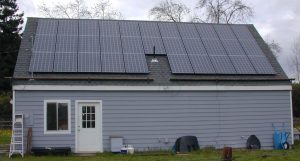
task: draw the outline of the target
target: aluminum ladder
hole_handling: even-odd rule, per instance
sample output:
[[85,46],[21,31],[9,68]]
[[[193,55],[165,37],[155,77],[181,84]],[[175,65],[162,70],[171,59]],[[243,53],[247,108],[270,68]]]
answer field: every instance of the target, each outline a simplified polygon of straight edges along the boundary
[[9,158],[14,154],[20,154],[23,158],[24,156],[24,142],[23,133],[24,135],[23,123],[24,119],[23,118],[23,114],[16,114],[14,117],[12,129],[12,134],[10,146]]

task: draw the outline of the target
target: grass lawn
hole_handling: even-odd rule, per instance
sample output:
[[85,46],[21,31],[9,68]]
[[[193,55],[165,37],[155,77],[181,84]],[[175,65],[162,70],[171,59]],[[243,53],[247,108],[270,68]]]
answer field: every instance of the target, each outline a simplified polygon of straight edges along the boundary
[[[137,153],[133,155],[112,154],[108,153],[98,154],[95,156],[84,157],[74,156],[40,156],[42,157],[34,156],[30,156],[28,155],[23,158],[17,156],[10,159],[6,156],[0,156],[0,160],[7,161],[202,161],[220,161],[221,159],[222,151],[216,150],[204,149],[206,150],[201,150],[191,153],[187,155],[175,155],[171,153],[167,152],[161,152],[155,153],[151,152],[145,153]],[[233,151],[233,160],[236,161],[300,161],[300,142],[296,142],[292,150],[255,150],[251,151],[247,150],[239,150],[237,149]]]
[[10,142],[11,134],[11,130],[5,130],[1,129],[0,132],[0,144],[9,144]]
[[296,129],[300,130],[300,125],[299,125],[295,127],[298,128]]

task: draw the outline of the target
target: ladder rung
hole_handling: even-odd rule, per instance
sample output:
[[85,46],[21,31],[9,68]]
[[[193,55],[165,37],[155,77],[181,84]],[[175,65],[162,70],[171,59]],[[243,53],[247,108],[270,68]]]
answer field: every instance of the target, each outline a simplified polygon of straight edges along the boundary
[[21,135],[13,135],[12,137],[16,138],[17,137],[24,137]]
[[17,145],[22,145],[24,143],[12,143],[10,144]]

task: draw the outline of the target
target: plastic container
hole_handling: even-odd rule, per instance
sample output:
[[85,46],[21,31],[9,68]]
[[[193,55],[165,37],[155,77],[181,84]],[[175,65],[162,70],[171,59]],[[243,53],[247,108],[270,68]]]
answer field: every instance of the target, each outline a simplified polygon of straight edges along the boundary
[[124,154],[134,154],[134,149],[132,145],[123,145],[123,147],[121,149],[121,153]]
[[275,129],[273,138],[274,140],[274,148],[277,149],[285,149],[287,148],[283,145],[286,144],[287,144],[287,140],[289,135],[288,133],[283,131],[281,132],[280,132],[276,130]]

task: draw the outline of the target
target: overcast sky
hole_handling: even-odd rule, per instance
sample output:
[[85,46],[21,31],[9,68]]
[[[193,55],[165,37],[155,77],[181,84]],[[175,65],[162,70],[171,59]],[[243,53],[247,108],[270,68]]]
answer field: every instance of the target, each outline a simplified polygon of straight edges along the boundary
[[[268,36],[271,39],[273,39],[280,44],[282,48],[282,52],[278,59],[281,64],[286,72],[290,77],[294,77],[293,74],[293,69],[290,64],[291,60],[291,48],[292,44],[296,38],[300,36],[300,0],[270,0],[266,1],[258,0],[243,0],[254,9],[254,17],[247,23],[254,24],[260,34],[265,38]],[[149,20],[148,11],[155,5],[162,0],[111,0],[112,4],[114,8],[119,10],[123,15],[125,19],[138,20]],[[21,11],[24,11],[26,17],[43,17],[39,11],[38,6],[44,3],[50,7],[57,3],[66,3],[72,0],[18,0],[19,7]],[[181,0],[181,2],[185,4],[192,9],[193,9],[198,0]],[[89,3],[86,5],[91,5],[98,0],[85,0]]]

